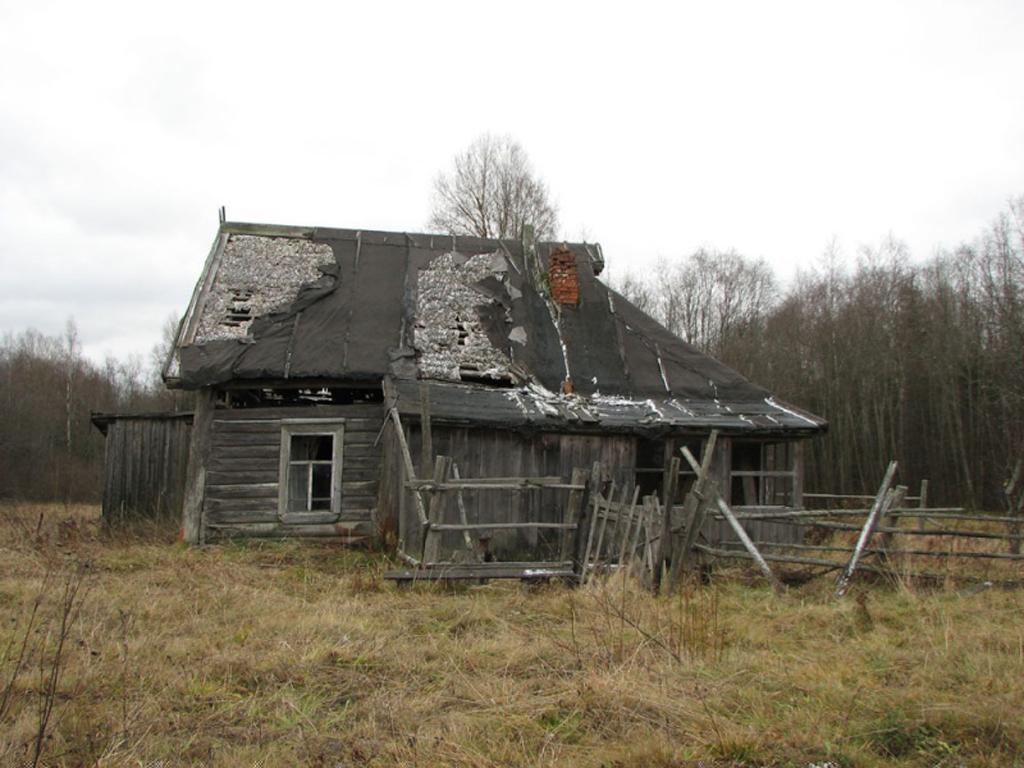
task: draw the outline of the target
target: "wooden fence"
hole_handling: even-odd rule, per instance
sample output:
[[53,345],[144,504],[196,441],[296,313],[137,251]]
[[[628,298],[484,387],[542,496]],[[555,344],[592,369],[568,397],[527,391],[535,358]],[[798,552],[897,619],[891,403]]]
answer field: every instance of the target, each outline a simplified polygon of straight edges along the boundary
[[[422,533],[418,542],[400,542],[398,555],[412,568],[385,573],[385,578],[404,583],[415,580],[433,580],[519,578],[527,579],[556,578],[574,580],[576,576],[573,545],[576,539],[586,482],[586,474],[577,469],[568,483],[562,477],[508,477],[462,478],[457,465],[448,456],[438,455],[435,460],[432,479],[417,478],[397,410],[391,410],[390,417],[394,423],[406,471],[405,486],[412,494]],[[503,522],[480,520],[471,523],[463,497],[464,491],[529,493],[544,490],[567,491],[563,517],[560,522],[529,521]],[[544,529],[556,531],[559,535],[558,560],[496,562],[491,559],[487,543],[494,532],[502,530],[521,530]],[[444,535],[448,532],[462,533],[462,545],[457,551],[444,552]],[[453,495],[458,515],[457,523],[444,520],[445,498]]]
[[[1020,466],[1006,486],[1008,515],[972,514],[961,508],[927,507],[927,480],[916,496],[909,496],[907,487],[896,484],[897,463],[891,462],[876,494],[803,494],[825,506],[809,509],[773,506],[731,507],[722,496],[711,469],[718,433],[712,432],[699,460],[685,447],[670,463],[660,495],[641,496],[633,483],[616,484],[613,470],[596,463],[589,472],[577,467],[568,481],[560,477],[463,478],[449,456],[436,456],[432,479],[416,479],[397,413],[392,411],[406,466],[406,486],[413,494],[422,535],[418,542],[404,542],[399,556],[412,568],[386,575],[401,582],[417,579],[558,578],[584,583],[595,576],[629,568],[652,590],[674,591],[683,578],[697,574],[715,561],[745,559],[754,563],[777,593],[783,591],[786,578],[774,572],[772,564],[796,565],[822,574],[838,570],[835,595],[844,596],[856,574],[867,572],[907,578],[938,578],[905,565],[915,558],[957,558],[998,561],[1024,561],[1020,548],[1024,492]],[[461,494],[466,491],[513,491],[527,494],[543,489],[567,492],[560,522],[471,522]],[[558,558],[533,562],[492,562],[485,542],[498,529],[549,529],[558,532]],[[938,550],[898,545],[909,536],[1009,541],[1009,552]],[[682,505],[672,504],[683,460],[696,478]],[[707,538],[715,523],[727,526],[735,541]],[[445,497],[454,496],[458,521],[444,520]],[[462,533],[461,543],[456,549],[444,546],[446,532]],[[834,538],[843,534],[857,534],[852,544]],[[764,530],[786,532],[766,541]],[[865,503],[866,507],[833,506]],[[974,527],[955,527],[969,521]]]
[[[838,570],[835,591],[838,597],[844,596],[858,571],[911,580],[980,580],[974,576],[954,572],[938,573],[922,570],[914,563],[920,559],[1011,561],[1020,561],[1021,519],[1015,496],[1008,504],[1011,514],[1005,516],[974,513],[958,507],[927,507],[927,481],[923,481],[918,496],[908,496],[907,487],[895,484],[897,462],[891,462],[876,495],[806,493],[804,498],[842,504],[871,500],[870,507],[827,507],[796,510],[779,508],[736,512],[733,516],[739,525],[757,520],[785,520],[807,532],[811,541],[785,543],[752,541],[742,550],[695,544],[696,552],[713,559],[743,559],[756,561],[774,584],[778,582],[767,563],[809,566],[821,573]],[[983,540],[1006,542],[1008,551],[972,550],[918,548],[904,543],[911,537],[941,538],[948,541]],[[819,539],[845,533],[858,534],[853,544]],[[1015,473],[1007,485],[1008,494],[1012,494],[1019,474]],[[1001,579],[1004,584],[1024,583],[1021,579]],[[967,523],[974,527],[956,527],[958,523]]]

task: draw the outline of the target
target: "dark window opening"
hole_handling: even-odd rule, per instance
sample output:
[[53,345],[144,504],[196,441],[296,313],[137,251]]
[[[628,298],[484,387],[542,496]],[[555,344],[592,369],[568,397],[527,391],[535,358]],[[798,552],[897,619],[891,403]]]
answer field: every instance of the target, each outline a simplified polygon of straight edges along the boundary
[[330,434],[296,434],[290,436],[288,471],[288,488],[287,511],[293,513],[331,511],[334,461],[334,436]]
[[637,442],[636,469],[636,484],[640,489],[640,498],[651,495],[660,495],[664,476],[665,442],[640,438]]
[[230,390],[226,392],[227,405],[232,408],[324,405],[374,404],[383,402],[383,392],[381,388],[325,387],[298,387],[285,389],[275,388],[261,388]]
[[[675,438],[674,443],[674,455],[679,457],[681,461],[681,468],[679,481],[677,485],[676,503],[681,504],[692,488],[696,480],[696,474],[681,452],[682,447],[686,447],[699,464],[703,459],[704,441],[698,437],[690,437],[688,438]],[[714,473],[715,468],[713,463],[710,471]]]
[[732,445],[731,480],[730,485],[732,504],[738,506],[791,506],[793,502],[793,493],[795,478],[795,453],[792,443],[783,442],[742,441],[736,440]]
[[482,370],[477,367],[472,367],[466,366],[459,369],[459,376],[461,380],[481,383],[500,388],[510,388],[514,386],[514,382],[512,378],[509,374],[496,372],[492,370]]
[[704,441],[698,437],[677,437],[663,440],[638,439],[635,475],[637,484],[640,488],[641,497],[653,494],[660,497],[663,491],[666,463],[673,457],[680,458],[680,470],[673,504],[681,505],[694,484],[696,475],[681,453],[681,448],[685,446],[699,462],[702,458],[701,452]]
[[253,297],[253,291],[250,289],[241,289],[235,288],[230,290],[231,295],[227,309],[222,324],[226,326],[235,327],[239,327],[253,319],[252,310],[250,304]]
[[469,335],[469,331],[464,320],[460,316],[456,316],[456,321],[454,329],[457,331],[458,335],[457,346],[465,346]]

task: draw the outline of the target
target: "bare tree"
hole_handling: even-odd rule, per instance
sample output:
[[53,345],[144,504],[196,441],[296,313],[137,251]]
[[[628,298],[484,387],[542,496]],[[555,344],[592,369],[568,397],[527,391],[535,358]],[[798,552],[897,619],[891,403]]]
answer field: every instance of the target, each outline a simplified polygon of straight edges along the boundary
[[524,225],[531,224],[538,239],[551,239],[557,235],[557,209],[551,201],[547,187],[534,173],[526,153],[520,144],[509,137],[484,134],[478,138],[463,152],[456,155],[451,169],[435,178],[432,211],[428,224],[431,229],[452,234],[497,238],[515,238],[521,236]]
[[641,310],[650,314],[654,312],[657,299],[657,292],[655,286],[642,275],[631,272],[627,272],[620,277],[611,275],[607,277],[608,286]]

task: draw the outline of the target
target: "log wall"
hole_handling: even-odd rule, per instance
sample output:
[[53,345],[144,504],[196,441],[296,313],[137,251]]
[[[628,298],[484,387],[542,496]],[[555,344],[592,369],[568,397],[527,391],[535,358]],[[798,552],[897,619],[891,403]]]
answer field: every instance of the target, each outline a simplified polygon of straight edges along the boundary
[[[354,541],[377,534],[376,515],[380,469],[381,447],[373,445],[383,422],[384,412],[380,405],[344,405],[274,408],[219,409],[214,412],[203,505],[203,527],[206,540],[238,536],[328,536]],[[279,516],[279,483],[282,419],[343,419],[345,426],[341,460],[341,509],[338,515],[324,514],[297,523]]]

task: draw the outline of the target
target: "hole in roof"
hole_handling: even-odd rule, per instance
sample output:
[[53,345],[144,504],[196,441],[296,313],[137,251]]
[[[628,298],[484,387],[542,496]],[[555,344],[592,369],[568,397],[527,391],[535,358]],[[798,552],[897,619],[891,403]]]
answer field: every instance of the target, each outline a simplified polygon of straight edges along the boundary
[[253,317],[251,303],[254,293],[252,289],[244,288],[230,288],[229,293],[228,304],[221,324],[230,327],[239,327],[251,321]]

